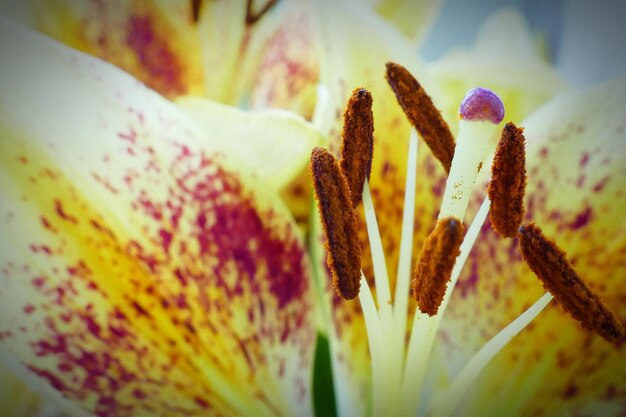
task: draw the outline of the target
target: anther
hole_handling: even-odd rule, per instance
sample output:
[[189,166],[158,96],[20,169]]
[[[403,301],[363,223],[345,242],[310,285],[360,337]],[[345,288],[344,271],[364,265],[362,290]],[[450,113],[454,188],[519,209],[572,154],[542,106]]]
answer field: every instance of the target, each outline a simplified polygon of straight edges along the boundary
[[460,247],[464,237],[465,227],[461,221],[453,217],[439,219],[433,232],[429,235],[424,243],[416,269],[411,283],[414,296],[421,311],[431,316],[436,314],[445,294],[447,285],[457,257],[460,253]]
[[363,186],[366,179],[369,179],[373,155],[373,136],[374,126],[372,108],[372,97],[369,91],[360,88],[353,91],[344,114],[344,122],[342,136],[340,167],[347,181],[351,196],[352,205],[355,209],[362,199]]
[[548,290],[570,315],[580,322],[584,328],[594,331],[610,342],[615,342],[624,337],[624,328],[615,316],[581,279],[574,270],[563,251],[556,246],[555,242],[545,237],[540,228],[533,224],[520,226],[519,231],[520,245],[523,257],[531,269],[542,282],[544,287]]
[[326,236],[328,256],[327,262],[332,274],[334,287],[340,296],[347,300],[353,299],[358,295],[360,287],[360,279],[361,249],[359,241],[356,213],[352,205],[347,182],[340,169],[337,159],[329,152],[321,148],[314,148],[311,155],[310,169],[312,176],[316,199],[324,232]]
[[268,12],[277,2],[279,0],[271,0],[267,1],[261,9],[254,13],[253,9],[252,0],[248,0],[247,2],[245,24],[251,26],[258,22],[264,14]]
[[445,170],[449,172],[455,150],[455,143],[454,138],[447,124],[433,103],[430,97],[415,78],[411,75],[409,71],[401,65],[389,62],[386,66],[386,79],[394,92],[399,103],[411,123],[420,134],[435,156],[442,164]]
[[492,226],[496,232],[505,237],[514,238],[523,219],[524,208],[523,204],[526,182],[525,157],[525,139],[523,135],[523,128],[518,128],[510,122],[505,125],[496,150],[492,165],[492,174],[488,189],[488,193],[491,203],[489,214]]
[[202,0],[191,0],[191,9],[192,19],[193,23],[198,23],[199,19],[200,9],[202,5]]

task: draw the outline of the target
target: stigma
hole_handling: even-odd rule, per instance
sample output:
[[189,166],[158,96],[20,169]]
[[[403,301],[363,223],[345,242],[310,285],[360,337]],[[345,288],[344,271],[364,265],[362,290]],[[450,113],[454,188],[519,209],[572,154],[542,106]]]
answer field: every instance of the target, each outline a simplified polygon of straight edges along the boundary
[[498,95],[494,92],[485,88],[477,87],[467,92],[459,108],[459,116],[462,120],[471,121],[488,121],[495,125],[499,124],[504,118],[504,106]]

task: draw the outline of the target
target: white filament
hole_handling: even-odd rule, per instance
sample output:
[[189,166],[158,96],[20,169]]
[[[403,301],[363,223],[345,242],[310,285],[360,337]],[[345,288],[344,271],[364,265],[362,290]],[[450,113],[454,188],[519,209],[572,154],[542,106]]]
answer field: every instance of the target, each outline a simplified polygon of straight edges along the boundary
[[[442,317],[448,305],[454,288],[489,212],[491,201],[485,198],[466,234],[451,274],[444,298],[437,315],[431,317],[416,310],[407,347],[405,340],[407,320],[413,233],[417,156],[418,142],[416,132],[412,131],[409,144],[404,207],[395,293],[392,301],[384,253],[368,182],[364,184],[363,203],[372,256],[376,287],[376,303],[365,278],[361,279],[361,292],[359,296],[365,319],[372,363],[372,416],[415,416],[418,412],[421,392],[432,349]],[[488,122],[461,122],[461,131],[439,217],[454,216],[462,220],[468,205],[471,189],[487,150],[495,126]],[[470,360],[444,394],[435,402],[431,411],[433,416],[448,416],[453,412],[470,385],[493,357],[518,333],[539,314],[552,298],[548,293],[510,324],[489,342]]]
[[417,412],[418,404],[405,400],[410,396],[412,391],[420,392],[423,385],[423,380],[438,327],[449,301],[454,288],[470,252],[477,238],[489,211],[490,199],[485,199],[476,215],[465,236],[448,284],[445,295],[437,315],[431,317],[422,313],[417,308],[415,313],[412,331],[410,336],[402,388],[403,392],[402,398],[406,415],[413,415]]
[[465,393],[490,360],[516,335],[528,325],[550,302],[553,298],[550,293],[545,293],[542,297],[523,313],[519,316],[482,347],[460,372],[448,389],[435,403],[430,414],[434,417],[446,417],[452,414]]
[[372,200],[368,181],[365,181],[363,192],[363,206],[372,256],[376,288],[376,296],[378,307],[382,314],[390,314],[391,308],[391,298],[389,282],[386,266],[384,252]]

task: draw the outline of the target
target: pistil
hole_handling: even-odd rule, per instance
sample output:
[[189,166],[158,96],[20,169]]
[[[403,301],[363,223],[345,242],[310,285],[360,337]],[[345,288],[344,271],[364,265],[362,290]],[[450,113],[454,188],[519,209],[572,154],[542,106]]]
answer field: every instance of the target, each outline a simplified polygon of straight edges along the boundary
[[[463,237],[464,228],[462,223],[474,182],[486,156],[489,140],[497,124],[501,122],[504,116],[503,104],[496,94],[487,89],[477,88],[467,93],[460,107],[460,131],[456,149],[447,181],[437,226],[425,241],[412,282],[413,294],[421,311],[431,316],[436,315],[443,298]],[[453,229],[450,225],[456,225]]]
[[490,90],[482,88],[475,88],[467,93],[460,107],[459,113],[460,119],[458,140],[450,172],[448,177],[439,215],[439,219],[452,216],[462,221],[469,202],[472,187],[485,159],[487,153],[489,142],[497,124],[501,122],[504,116],[504,107],[498,96]]

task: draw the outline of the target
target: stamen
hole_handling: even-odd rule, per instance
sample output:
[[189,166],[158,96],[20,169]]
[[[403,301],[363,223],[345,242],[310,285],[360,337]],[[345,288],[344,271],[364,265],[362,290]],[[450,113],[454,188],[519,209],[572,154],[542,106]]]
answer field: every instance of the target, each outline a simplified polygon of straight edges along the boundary
[[415,298],[421,311],[431,316],[436,315],[445,294],[447,285],[456,259],[460,252],[460,247],[464,237],[465,228],[461,221],[452,217],[438,220],[436,227],[426,240],[423,246],[418,264],[411,284]]
[[394,92],[399,103],[409,120],[420,134],[435,156],[442,164],[445,170],[449,173],[455,150],[455,143],[454,138],[447,124],[433,103],[430,97],[407,69],[398,64],[390,62],[386,64],[386,79]]
[[202,0],[191,0],[191,6],[192,22],[196,24],[199,20],[200,9],[202,4]]
[[361,88],[354,90],[344,113],[344,122],[342,136],[340,167],[347,180],[351,195],[352,207],[357,207],[362,198],[363,186],[366,178],[369,180],[373,155],[373,137],[374,125],[372,109],[372,97],[369,91]]
[[[440,219],[451,216],[456,217],[462,222],[469,202],[470,194],[478,173],[486,156],[491,137],[496,126],[502,119],[504,112],[503,104],[495,93],[485,89],[478,88],[469,92],[460,106],[459,112],[460,116],[458,141],[449,175],[447,180],[439,216]],[[477,114],[489,115],[485,117],[478,117]]]
[[616,342],[624,336],[624,328],[615,316],[581,279],[576,273],[562,250],[558,248],[555,242],[545,237],[538,226],[532,224],[520,226],[519,231],[520,244],[523,257],[531,269],[543,283],[544,288],[549,291],[568,313],[582,324],[584,328],[594,331],[608,341]]
[[512,238],[517,235],[517,231],[522,222],[524,210],[523,201],[526,183],[525,156],[525,139],[523,135],[523,128],[518,128],[510,122],[505,125],[496,150],[492,166],[492,174],[488,189],[488,195],[491,200],[490,219],[494,230],[502,236]]
[[269,0],[260,10],[255,13],[252,9],[253,9],[253,0],[248,0],[247,2],[245,23],[249,26],[253,25],[260,20],[262,16],[266,13],[276,4],[278,0]]
[[338,162],[331,153],[321,148],[314,148],[311,155],[310,171],[312,175],[315,194],[322,225],[327,239],[328,258],[327,262],[332,274],[334,287],[340,296],[347,300],[353,299],[359,294],[361,274],[360,270],[361,258],[361,249],[359,241],[356,214],[350,200],[350,194],[346,180],[340,170]]

